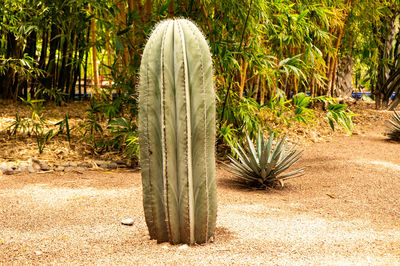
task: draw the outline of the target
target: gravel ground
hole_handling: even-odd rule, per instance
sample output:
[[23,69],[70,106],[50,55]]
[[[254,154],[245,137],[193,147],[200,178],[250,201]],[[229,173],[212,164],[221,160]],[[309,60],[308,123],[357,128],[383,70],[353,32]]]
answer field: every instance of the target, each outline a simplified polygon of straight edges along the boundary
[[[334,137],[330,141],[306,146],[303,158],[299,164],[308,166],[305,176],[288,181],[284,189],[265,191],[244,190],[235,186],[232,175],[220,164],[217,171],[218,189],[218,215],[215,242],[202,246],[172,246],[168,244],[157,244],[149,239],[142,208],[140,172],[124,171],[97,171],[39,174],[20,174],[0,177],[0,265],[40,264],[106,265],[201,264],[218,264],[325,265],[400,265],[400,144],[388,142],[382,135],[372,133],[350,137]],[[129,217],[134,219],[134,226],[122,226],[119,221]]]

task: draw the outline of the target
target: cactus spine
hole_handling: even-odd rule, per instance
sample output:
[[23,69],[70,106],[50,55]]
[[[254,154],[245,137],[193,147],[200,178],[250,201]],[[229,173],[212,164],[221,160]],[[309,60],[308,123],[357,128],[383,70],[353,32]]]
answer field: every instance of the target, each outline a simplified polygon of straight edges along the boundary
[[173,244],[184,243],[206,243],[214,234],[216,218],[215,143],[215,96],[212,77],[212,62],[208,45],[199,29],[190,21],[182,19],[164,21],[156,26],[145,47],[140,68],[139,101],[139,136],[141,159],[143,190],[143,202],[146,221],[151,239],[156,239],[159,243],[168,241]]

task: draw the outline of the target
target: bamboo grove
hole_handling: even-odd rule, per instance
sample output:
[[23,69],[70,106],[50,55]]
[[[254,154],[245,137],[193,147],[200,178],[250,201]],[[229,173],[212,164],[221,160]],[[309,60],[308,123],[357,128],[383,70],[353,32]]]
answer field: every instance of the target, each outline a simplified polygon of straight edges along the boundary
[[322,1],[308,0],[204,0],[198,1],[184,0],[4,0],[0,10],[0,97],[15,100],[20,96],[26,97],[28,93],[38,98],[43,97],[54,101],[74,99],[78,96],[86,97],[88,93],[100,94],[102,81],[107,80],[114,93],[135,95],[138,69],[146,37],[157,22],[168,17],[188,17],[201,28],[209,42],[213,56],[218,105],[226,104],[229,97],[252,98],[261,105],[280,91],[289,97],[299,92],[307,92],[314,96],[324,95],[338,97],[347,96],[362,85],[373,93],[378,108],[394,108],[400,101],[399,95],[391,102],[392,94],[400,89],[400,41],[399,24],[400,4],[399,0],[326,0]]

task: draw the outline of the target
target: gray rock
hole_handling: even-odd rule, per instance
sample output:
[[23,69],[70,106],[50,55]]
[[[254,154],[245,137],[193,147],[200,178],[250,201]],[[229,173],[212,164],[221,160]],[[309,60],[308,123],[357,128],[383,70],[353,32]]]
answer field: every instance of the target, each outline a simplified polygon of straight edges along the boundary
[[41,163],[40,160],[34,157],[33,159],[32,157],[32,162],[39,164]]
[[41,162],[40,165],[40,170],[45,171],[49,171],[50,169],[49,165],[45,162]]
[[107,162],[99,160],[96,160],[95,163],[98,167],[102,167],[105,168],[103,166],[107,164]]
[[27,171],[30,173],[35,173],[35,169],[30,165],[27,167]]
[[65,167],[64,172],[70,172],[75,170],[75,168],[70,166],[69,167]]
[[19,165],[17,169],[16,170],[20,172],[24,172],[27,171],[27,166],[25,165]]
[[1,165],[0,167],[0,171],[2,174],[9,175],[14,174],[15,172],[12,168],[6,165]]
[[85,168],[81,167],[77,167],[76,170],[80,172],[86,171],[85,170]]
[[60,166],[65,167],[66,167],[70,166],[70,162],[64,162],[60,164]]
[[78,164],[78,167],[88,168],[92,168],[92,164],[91,164],[88,162],[82,162]]
[[107,163],[105,168],[112,169],[117,169],[118,166],[116,162],[109,162],[108,165]]
[[119,160],[115,160],[115,162],[119,165],[126,165],[126,162],[123,160],[117,159]]
[[61,171],[59,172],[64,171],[65,167],[60,165],[61,166],[58,166],[53,170],[57,171]]

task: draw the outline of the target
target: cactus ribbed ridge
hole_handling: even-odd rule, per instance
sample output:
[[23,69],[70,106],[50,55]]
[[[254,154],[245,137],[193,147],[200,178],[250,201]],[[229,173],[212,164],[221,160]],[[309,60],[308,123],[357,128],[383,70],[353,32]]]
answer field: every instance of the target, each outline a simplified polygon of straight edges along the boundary
[[165,20],[156,26],[145,47],[140,68],[139,101],[139,136],[143,189],[143,202],[146,221],[151,239],[156,239],[159,243],[168,241],[173,244],[185,243],[190,244],[208,242],[214,234],[216,221],[215,141],[215,94],[213,85],[212,62],[208,44],[199,29],[190,21],[184,19]]

